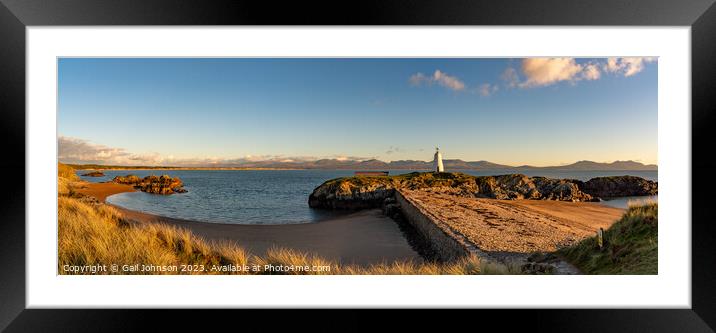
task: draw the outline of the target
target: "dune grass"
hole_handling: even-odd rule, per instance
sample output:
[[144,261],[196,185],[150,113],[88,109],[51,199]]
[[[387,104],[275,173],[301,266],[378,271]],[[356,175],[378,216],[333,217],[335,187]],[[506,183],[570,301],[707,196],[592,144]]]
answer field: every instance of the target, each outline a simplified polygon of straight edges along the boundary
[[60,197],[58,209],[58,237],[59,269],[66,265],[129,265],[140,264],[163,265],[223,265],[227,264],[244,265],[248,262],[248,254],[234,246],[209,244],[188,231],[160,224],[132,225],[122,217],[121,213],[108,205],[87,203],[78,198]]
[[[452,263],[446,263],[401,261],[380,263],[368,266],[343,265],[316,255],[288,249],[277,248],[271,249],[263,256],[253,255],[233,243],[208,242],[187,230],[159,223],[141,224],[126,220],[120,212],[108,205],[97,203],[75,195],[60,194],[58,200],[58,274],[75,274],[64,270],[64,266],[118,265],[120,269],[116,272],[106,271],[98,274],[339,274],[352,275],[381,274],[392,275],[407,274],[411,275],[426,274],[519,274],[519,268],[483,262],[473,256]],[[122,270],[121,266],[135,264],[161,266],[203,265],[205,270],[136,272]],[[307,267],[308,269],[287,271],[264,269],[268,267]],[[221,267],[258,267],[259,269],[222,270]],[[61,176],[58,181],[67,183],[71,187],[72,181]]]
[[75,169],[67,165],[58,162],[58,195],[73,195],[71,183],[81,180],[76,174]]
[[60,178],[64,178],[68,180],[73,181],[79,180],[79,178],[76,174],[76,172],[74,168],[68,165],[62,163],[58,163],[58,177]]
[[586,274],[626,274],[630,275],[647,274],[658,274],[658,204],[654,202],[639,202],[631,204],[621,219],[613,224],[609,229],[604,232],[604,245],[602,250],[598,247],[596,237],[590,237],[570,247],[559,250],[558,253],[580,269]]

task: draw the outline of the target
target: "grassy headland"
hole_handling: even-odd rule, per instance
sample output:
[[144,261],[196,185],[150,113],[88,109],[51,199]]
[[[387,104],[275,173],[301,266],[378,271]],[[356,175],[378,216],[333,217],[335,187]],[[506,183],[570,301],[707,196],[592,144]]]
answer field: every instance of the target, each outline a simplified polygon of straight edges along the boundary
[[590,237],[573,246],[559,250],[558,253],[587,274],[658,274],[658,203],[648,203],[644,205],[631,206],[619,221],[615,222],[611,227],[604,232],[603,240],[604,244],[602,249],[599,249],[596,237]]
[[316,255],[280,248],[272,249],[263,256],[252,255],[239,246],[229,243],[208,242],[187,230],[159,223],[140,224],[127,220],[119,211],[108,205],[97,202],[74,192],[72,188],[78,179],[72,167],[60,164],[58,168],[58,182],[60,186],[58,202],[58,268],[60,274],[70,274],[61,268],[66,265],[86,266],[91,265],[125,265],[144,264],[158,266],[185,265],[203,265],[207,268],[233,266],[237,267],[258,265],[258,267],[273,266],[287,266],[330,267],[330,271],[305,271],[275,272],[262,270],[256,271],[204,271],[170,272],[162,271],[140,272],[107,272],[103,274],[391,274],[519,274],[518,268],[483,262],[473,257],[452,263],[416,263],[409,261],[400,261],[363,266],[353,265],[343,265]]

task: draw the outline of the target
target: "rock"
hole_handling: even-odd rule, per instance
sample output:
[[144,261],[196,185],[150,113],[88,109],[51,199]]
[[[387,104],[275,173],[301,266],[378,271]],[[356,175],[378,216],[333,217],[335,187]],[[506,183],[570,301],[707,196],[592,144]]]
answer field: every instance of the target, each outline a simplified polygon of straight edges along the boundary
[[474,195],[478,196],[504,200],[519,199],[523,199],[527,198],[532,199],[539,197],[539,192],[534,184],[529,177],[521,174],[508,174],[510,175],[490,176],[476,177],[477,189]]
[[131,185],[135,188],[147,193],[162,194],[166,195],[176,193],[184,193],[188,192],[183,187],[183,182],[177,177],[171,177],[167,175],[158,176],[152,175],[141,178],[135,175],[128,175],[124,177],[118,176],[113,179],[113,182],[123,184]]
[[593,197],[589,194],[583,192],[580,188],[576,180],[562,179],[553,179],[542,177],[532,177],[533,180],[540,193],[540,199],[547,200],[570,201],[574,202],[587,201],[592,201]]
[[610,177],[601,177],[593,178],[579,186],[582,190],[594,197],[606,198],[632,196],[645,196],[658,194],[658,183],[653,181],[633,176],[612,176]]
[[595,178],[587,182],[571,179],[555,179],[543,177],[531,177],[521,174],[512,174],[492,176],[474,176],[458,173],[416,172],[402,175],[377,177],[347,177],[330,180],[317,187],[309,196],[309,206],[315,208],[346,209],[380,208],[384,205],[392,204],[395,189],[421,190],[432,193],[448,194],[465,197],[479,197],[506,200],[524,199],[570,201],[575,202],[600,201],[599,197],[645,195],[656,194],[657,183],[640,178],[629,176]]
[[94,171],[83,174],[82,176],[93,177],[102,177],[106,175],[103,172],[99,171]]
[[309,196],[309,206],[313,208],[343,209],[352,210],[381,207],[385,199],[394,196],[394,186],[388,182],[374,181],[365,181],[365,179],[370,179],[376,177],[349,177],[357,179],[341,179],[328,181],[315,189]]
[[140,180],[142,179],[135,175],[129,175],[125,176],[116,176],[112,181],[116,183],[129,185],[133,185],[137,184],[142,181]]
[[590,195],[583,192],[579,189],[578,185],[571,180],[553,179],[542,177],[530,177],[520,174],[511,174],[509,175],[476,177],[478,189],[475,195],[479,197],[484,197],[504,200],[527,199],[555,200],[564,201],[589,201],[593,199]]

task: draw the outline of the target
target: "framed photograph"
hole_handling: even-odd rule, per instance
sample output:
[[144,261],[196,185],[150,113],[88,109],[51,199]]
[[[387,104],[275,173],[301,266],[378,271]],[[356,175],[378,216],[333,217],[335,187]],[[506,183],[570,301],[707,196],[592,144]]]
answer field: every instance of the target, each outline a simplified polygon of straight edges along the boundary
[[[289,5],[278,14],[262,5],[236,2],[208,5],[161,2],[135,3],[4,1],[0,9],[3,132],[14,152],[2,162],[9,179],[4,204],[1,304],[0,320],[7,331],[144,329],[149,308],[174,309],[151,318],[158,327],[183,327],[187,309],[317,308],[326,309],[416,308],[481,309],[466,315],[483,320],[524,318],[516,327],[556,331],[713,331],[716,322],[714,231],[703,184],[715,166],[709,159],[710,129],[714,116],[716,6],[710,1],[688,3],[520,3],[360,4],[346,18],[336,7],[320,13],[311,6]],[[301,312],[281,313],[287,323],[306,319],[324,327],[364,321],[365,312],[337,313],[328,320]],[[192,325],[216,318],[214,311],[192,311]],[[444,322],[449,315],[439,311],[435,318]]]

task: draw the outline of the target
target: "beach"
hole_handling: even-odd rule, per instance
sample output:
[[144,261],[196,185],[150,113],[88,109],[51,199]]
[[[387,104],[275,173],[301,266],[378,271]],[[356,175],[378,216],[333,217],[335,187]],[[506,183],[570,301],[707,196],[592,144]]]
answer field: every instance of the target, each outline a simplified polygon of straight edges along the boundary
[[[162,223],[190,230],[195,234],[211,241],[225,241],[234,242],[254,254],[261,255],[274,246],[294,249],[303,252],[314,253],[326,258],[339,261],[344,264],[356,264],[363,265],[385,261],[404,260],[422,261],[421,257],[410,246],[395,222],[383,215],[379,209],[364,210],[336,218],[313,223],[278,225],[246,225],[200,222],[164,217],[130,210],[114,206],[118,210],[128,219],[137,223]],[[131,186],[112,183],[89,183],[83,182],[74,190],[78,193],[94,197],[104,203],[107,197],[116,194],[135,191]]]

